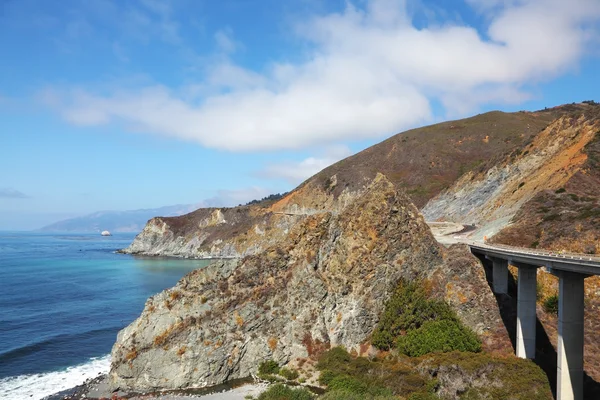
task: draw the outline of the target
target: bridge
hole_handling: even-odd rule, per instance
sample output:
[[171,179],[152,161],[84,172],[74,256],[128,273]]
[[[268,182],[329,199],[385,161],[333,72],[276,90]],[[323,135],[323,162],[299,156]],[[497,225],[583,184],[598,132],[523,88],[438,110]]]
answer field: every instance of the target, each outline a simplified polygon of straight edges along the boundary
[[516,353],[518,357],[531,359],[535,358],[536,321],[537,268],[544,267],[559,278],[559,298],[557,364],[557,400],[583,400],[584,314],[584,279],[593,275],[600,275],[600,258],[581,254],[566,254],[500,245],[491,245],[469,242],[468,246],[473,254],[483,256],[492,262],[493,267],[492,280],[493,292],[506,295],[508,287],[508,264],[518,267],[517,318]]

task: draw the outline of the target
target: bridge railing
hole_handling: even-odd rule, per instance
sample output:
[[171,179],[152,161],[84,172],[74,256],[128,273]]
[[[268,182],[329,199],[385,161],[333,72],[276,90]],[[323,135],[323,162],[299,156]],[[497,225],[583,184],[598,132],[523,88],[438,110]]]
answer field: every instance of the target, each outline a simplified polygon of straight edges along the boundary
[[491,250],[496,249],[500,249],[512,252],[525,254],[538,256],[553,257],[569,260],[580,260],[596,262],[600,263],[600,257],[593,255],[581,253],[576,253],[546,250],[540,250],[522,247],[512,246],[501,244],[491,244],[475,242],[469,242],[468,245],[475,247],[486,248]]

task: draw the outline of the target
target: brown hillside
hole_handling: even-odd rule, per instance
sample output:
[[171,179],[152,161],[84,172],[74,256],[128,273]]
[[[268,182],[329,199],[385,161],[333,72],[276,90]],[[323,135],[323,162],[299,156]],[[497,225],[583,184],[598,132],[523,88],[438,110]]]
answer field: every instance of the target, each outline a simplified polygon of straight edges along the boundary
[[[553,190],[544,190],[537,192],[531,200],[524,204],[514,218],[511,225],[500,232],[492,239],[493,242],[526,247],[541,248],[558,251],[595,254],[600,253],[600,105],[591,107],[582,116],[572,118],[573,123],[579,130],[573,134],[580,134],[586,130],[590,133],[591,140],[586,139],[581,148],[569,159],[567,165],[559,165],[562,171],[577,163],[577,170],[566,182],[563,186]],[[561,163],[562,159],[556,159],[555,163]]]
[[466,172],[475,169],[485,169],[513,150],[521,147],[542,130],[558,115],[564,111],[556,110],[534,113],[525,112],[509,113],[494,111],[461,120],[446,122],[411,130],[391,137],[384,141],[330,166],[305,182],[301,187],[308,184],[325,187],[332,176],[337,175],[337,184],[333,195],[338,195],[346,188],[354,190],[373,178],[379,172],[385,174],[394,184],[404,188],[414,203],[420,208],[431,198],[450,185]]

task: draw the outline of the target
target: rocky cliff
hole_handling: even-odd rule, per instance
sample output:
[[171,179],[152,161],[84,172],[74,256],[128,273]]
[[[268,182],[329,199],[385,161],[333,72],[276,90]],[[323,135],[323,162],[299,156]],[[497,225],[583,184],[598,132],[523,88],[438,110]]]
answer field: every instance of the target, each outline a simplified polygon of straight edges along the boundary
[[485,171],[505,156],[522,147],[549,124],[561,111],[537,113],[513,113],[491,112],[462,120],[446,122],[413,130],[399,134],[328,167],[306,181],[279,201],[249,206],[221,209],[201,209],[181,217],[152,219],[125,252],[135,254],[162,255],[186,257],[238,257],[257,253],[286,236],[292,226],[309,215],[323,211],[337,212],[362,193],[378,172],[385,174],[392,183],[404,189],[412,202],[421,208],[430,199],[451,185],[460,177],[470,171]]
[[[385,303],[400,278],[425,280],[431,286],[431,295],[447,299],[463,321],[481,335],[486,349],[511,352],[510,344],[483,271],[477,261],[459,248],[452,249],[452,257],[435,241],[425,222],[407,196],[382,175],[378,175],[361,193],[334,211],[313,212],[289,228],[287,235],[261,252],[238,260],[219,261],[207,268],[190,273],[174,287],[149,299],[141,316],[121,332],[112,350],[111,386],[127,390],[174,389],[212,385],[254,373],[261,360],[273,359],[282,364],[301,365],[317,352],[340,344],[359,353],[367,352],[369,339]],[[211,222],[227,220],[227,212],[220,216],[213,211]]]
[[295,225],[309,216],[323,212],[336,213],[363,193],[370,181],[365,180],[362,184],[351,189],[346,187],[338,191],[337,175],[333,175],[324,184],[320,182],[308,182],[287,195],[279,201],[231,208],[203,208],[179,217],[158,217],[151,219],[129,247],[123,250],[123,253],[200,258],[232,258],[255,254],[276,243],[286,236]]

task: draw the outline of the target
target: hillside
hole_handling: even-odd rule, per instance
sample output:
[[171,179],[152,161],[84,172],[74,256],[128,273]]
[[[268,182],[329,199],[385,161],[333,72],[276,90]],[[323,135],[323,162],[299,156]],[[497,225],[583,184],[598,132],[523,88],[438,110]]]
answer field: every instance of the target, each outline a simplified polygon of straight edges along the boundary
[[463,323],[480,336],[485,350],[506,354],[512,352],[508,336],[483,272],[475,258],[458,249],[450,253],[436,242],[422,217],[404,193],[379,174],[358,197],[337,212],[315,213],[294,226],[285,238],[261,253],[236,260],[218,261],[206,269],[194,271],[182,279],[177,286],[149,299],[141,316],[121,332],[113,349],[110,379],[112,388],[126,391],[147,391],[190,388],[219,384],[228,380],[246,377],[254,373],[261,361],[269,360],[308,372],[314,370],[315,358],[330,347],[342,346],[356,354],[372,354],[369,341],[386,303],[400,279],[425,281],[432,297],[445,300]]
[[557,184],[535,191],[531,199],[522,206],[509,227],[503,230],[492,239],[497,243],[503,243],[529,247],[538,247],[553,250],[592,254],[598,254],[600,250],[600,188],[600,105],[586,113],[585,121],[570,120],[576,129],[572,131],[572,139],[579,142],[578,147],[571,150],[572,156],[568,159],[557,159],[555,163],[564,177]]
[[[429,221],[450,221],[475,225],[479,230],[470,236],[476,239],[489,238],[508,225],[513,224],[494,239],[501,242],[528,247],[540,240],[541,229],[546,228],[545,232],[557,231],[557,235],[551,234],[557,241],[559,236],[565,241],[572,241],[574,232],[553,214],[565,211],[557,208],[547,197],[552,193],[560,194],[567,185],[582,196],[584,200],[595,199],[597,168],[590,164],[596,156],[597,133],[600,129],[600,106],[581,105],[576,111],[562,114],[523,146],[494,161],[490,168],[466,173],[451,186],[430,200],[421,210]],[[594,206],[588,201],[577,202],[578,197],[563,195],[564,200],[573,199],[572,206],[579,203],[571,212],[575,219],[587,219],[585,210],[593,212]],[[502,241],[508,234],[512,238]],[[506,233],[511,230],[519,235]],[[552,225],[557,228],[548,230]]]
[[[137,375],[129,381],[128,372],[132,368],[138,371],[156,357],[176,357],[169,353],[170,344],[159,350],[150,339],[160,334],[150,321],[171,318],[172,293],[183,293],[184,303],[203,310],[204,301],[211,304],[211,318],[225,318],[217,327],[194,316],[195,326],[175,324],[167,338],[181,348],[206,329],[212,333],[228,327],[229,332],[209,354],[219,353],[222,346],[234,352],[232,338],[245,337],[244,324],[237,326],[236,306],[248,280],[265,290],[251,300],[267,299],[272,314],[261,337],[269,343],[271,323],[281,316],[279,306],[294,298],[320,303],[305,292],[275,290],[273,285],[299,275],[312,282],[311,290],[325,284],[327,296],[335,296],[338,289],[354,297],[360,307],[351,312],[374,312],[373,304],[361,303],[363,292],[373,290],[355,282],[342,287],[336,286],[347,278],[330,269],[331,262],[352,264],[361,253],[361,267],[376,273],[370,253],[396,255],[407,237],[429,243],[428,236],[411,230],[411,223],[390,229],[379,217],[394,221],[387,208],[381,216],[369,212],[371,206],[390,204],[372,193],[372,184],[380,172],[398,195],[415,204],[426,221],[445,221],[475,225],[468,238],[522,246],[590,253],[600,253],[600,105],[580,103],[533,112],[504,113],[493,112],[458,121],[447,122],[401,133],[325,169],[280,199],[241,207],[201,209],[179,217],[152,218],[125,253],[237,259],[181,282],[177,289],[163,293],[149,304],[141,319],[121,337],[113,355],[114,380],[131,387],[144,384]],[[432,295],[442,297],[454,307],[463,322],[485,338],[487,351],[507,351],[505,329],[498,325],[485,333],[480,329],[486,318],[498,309],[496,304],[480,305],[490,288],[482,282],[483,268],[464,259],[465,249],[454,247],[450,256],[444,249],[428,263],[419,263],[412,277],[426,278]],[[250,360],[273,355],[282,363],[290,363],[305,344],[293,336],[281,347],[265,348],[263,341],[252,346],[251,358],[221,365],[226,376],[241,376],[252,368]],[[540,333],[551,339],[541,361],[549,372],[553,370],[552,346],[556,345],[556,317],[544,309],[542,302],[556,294],[556,279],[540,270],[539,318],[544,328]],[[586,330],[600,327],[600,278],[586,279]],[[585,353],[585,367],[592,388],[600,378],[600,357],[595,351]],[[345,249],[336,246],[325,248],[303,242],[317,234],[320,244],[334,242],[353,231]],[[278,327],[296,332],[307,329],[316,334],[308,323],[300,327],[288,322],[298,316],[285,311]],[[366,329],[352,340],[339,342],[362,354]],[[328,325],[327,336],[320,327],[317,333],[334,345],[337,325]],[[600,339],[588,334],[585,339],[587,349],[600,349]],[[297,308],[318,317],[323,310],[314,310],[298,301]],[[222,375],[203,375],[209,385],[223,380]],[[403,277],[411,263],[397,270],[386,269]],[[157,388],[180,384],[153,381]],[[196,349],[191,358],[195,363],[204,350]],[[140,339],[144,335],[144,348],[131,349]],[[340,302],[340,322],[348,311]],[[502,312],[513,312],[501,305],[506,301],[498,299]],[[185,306],[179,320],[189,318]],[[363,230],[375,221],[379,228]],[[306,275],[314,267],[319,276]],[[344,233],[336,231],[343,220]],[[193,368],[184,373],[196,377]],[[156,370],[157,378],[168,371]],[[392,244],[387,249],[379,240]],[[426,260],[432,254],[420,253]],[[233,314],[235,321],[225,320]]]
[[[523,113],[492,112],[457,121],[446,122],[398,134],[384,141],[328,167],[276,202],[265,202],[249,206],[215,209],[201,209],[180,217],[152,219],[130,247],[123,250],[127,253],[192,257],[231,257],[255,254],[286,235],[290,227],[315,212],[339,210],[363,192],[367,184],[381,171],[393,184],[404,189],[414,204],[421,207],[431,198],[449,186],[462,175],[470,171],[483,171],[528,142],[565,110],[556,110],[552,112]],[[217,219],[212,217],[213,212],[220,215]]]
[[365,180],[370,180],[379,172],[383,173],[395,184],[405,189],[414,204],[421,208],[428,200],[453,183],[463,174],[472,170],[484,171],[505,155],[525,145],[554,119],[556,113],[530,113],[526,112],[510,113],[494,111],[461,120],[445,122],[412,130],[399,134],[328,167],[301,185],[324,185],[330,177],[336,175],[338,184],[334,194],[338,196],[345,187],[354,190],[362,185]]

